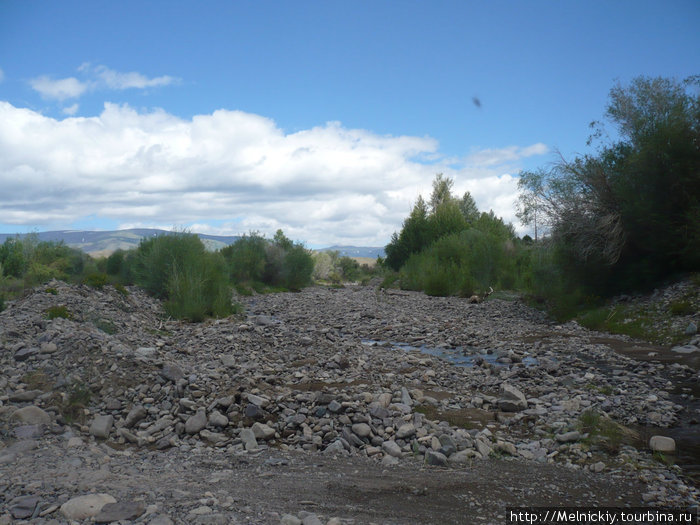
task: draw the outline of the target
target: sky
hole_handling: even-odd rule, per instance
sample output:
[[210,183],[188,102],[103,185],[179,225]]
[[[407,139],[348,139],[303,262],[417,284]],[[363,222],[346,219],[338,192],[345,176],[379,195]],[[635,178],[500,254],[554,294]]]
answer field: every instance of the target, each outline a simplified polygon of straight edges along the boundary
[[610,89],[641,75],[683,78],[700,73],[700,4],[697,0],[541,1],[290,1],[72,1],[0,0],[0,233],[70,229],[105,230],[148,226],[230,236],[255,231],[271,236],[280,227],[287,236],[314,248],[333,245],[383,246],[400,227],[420,194],[428,198],[437,172],[452,178],[457,195],[469,191],[482,211],[492,210],[523,234],[529,230],[515,218],[518,174],[586,153],[590,121],[603,119]]

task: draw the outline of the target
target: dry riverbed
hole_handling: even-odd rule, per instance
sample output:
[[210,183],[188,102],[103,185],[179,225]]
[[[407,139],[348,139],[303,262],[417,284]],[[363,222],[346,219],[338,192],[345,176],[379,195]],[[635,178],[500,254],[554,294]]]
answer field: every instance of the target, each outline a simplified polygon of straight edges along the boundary
[[[495,300],[473,305],[456,298],[431,298],[422,294],[380,290],[376,287],[310,288],[298,294],[275,294],[243,298],[247,316],[193,325],[163,319],[161,305],[134,288],[127,297],[110,287],[99,290],[53,282],[10,304],[0,319],[0,523],[122,522],[126,523],[357,524],[503,523],[506,506],[540,505],[655,506],[696,507],[699,493],[692,477],[692,436],[700,416],[693,392],[699,378],[693,360],[699,338],[689,335],[685,353],[648,347],[626,338],[590,332],[573,323],[560,326],[518,301]],[[652,454],[647,439],[653,435],[673,436],[675,429],[685,430],[676,454]],[[49,308],[62,306],[68,318],[46,319]],[[690,469],[672,464],[685,453]]]

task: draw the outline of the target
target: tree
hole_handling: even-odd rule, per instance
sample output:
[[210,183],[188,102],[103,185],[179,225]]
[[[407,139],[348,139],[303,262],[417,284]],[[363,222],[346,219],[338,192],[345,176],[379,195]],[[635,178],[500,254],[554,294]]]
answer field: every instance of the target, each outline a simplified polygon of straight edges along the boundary
[[454,182],[450,177],[444,177],[442,173],[438,173],[432,183],[433,189],[430,199],[430,210],[433,214],[437,210],[439,206],[454,199],[451,192]]
[[472,225],[479,218],[480,214],[476,203],[470,193],[471,192],[466,191],[459,203],[459,207],[461,212],[468,224]]
[[[520,182],[521,194],[519,216],[523,222],[545,219],[552,229],[552,235],[567,265],[580,268],[580,275],[599,283],[609,279],[603,286],[610,291],[653,283],[672,273],[697,270],[700,266],[700,111],[700,76],[681,82],[667,79],[638,77],[628,87],[616,86],[611,90],[606,116],[616,127],[620,140],[600,146],[596,155],[585,155],[570,161],[560,160],[550,171],[522,172]],[[599,122],[596,137],[605,136]]]

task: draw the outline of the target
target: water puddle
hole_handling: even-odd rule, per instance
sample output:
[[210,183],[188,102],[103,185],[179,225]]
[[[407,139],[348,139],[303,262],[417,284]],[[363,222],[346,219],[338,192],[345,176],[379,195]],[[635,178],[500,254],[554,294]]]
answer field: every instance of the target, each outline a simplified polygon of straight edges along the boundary
[[[424,354],[444,359],[456,366],[467,367],[481,366],[485,362],[495,367],[507,367],[515,364],[511,358],[504,352],[485,350],[480,348],[468,346],[461,346],[453,348],[433,347],[425,345],[415,346],[407,343],[383,341],[367,339],[362,341],[362,345],[373,346],[388,347],[395,350],[402,350],[406,352],[414,351],[418,351]],[[527,367],[536,366],[538,363],[537,359],[531,356],[526,356],[522,358],[522,364]]]

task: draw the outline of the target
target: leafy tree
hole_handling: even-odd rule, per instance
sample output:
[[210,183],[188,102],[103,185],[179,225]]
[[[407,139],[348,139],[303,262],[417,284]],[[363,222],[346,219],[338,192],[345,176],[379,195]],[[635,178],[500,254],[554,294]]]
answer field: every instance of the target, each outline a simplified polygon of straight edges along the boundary
[[400,233],[394,233],[389,244],[385,249],[386,258],[385,262],[391,268],[397,271],[403,265],[410,255],[421,250],[429,244],[432,240],[428,215],[427,205],[420,195],[408,218],[404,221],[402,229]]
[[478,219],[480,215],[477,205],[470,193],[471,192],[466,191],[463,196],[459,203],[459,207],[461,212],[468,224],[473,225]]
[[454,198],[451,193],[454,181],[448,177],[444,177],[442,173],[438,173],[432,183],[433,189],[430,199],[430,209],[432,213],[435,213],[438,208],[443,204],[453,200]]
[[[519,212],[522,220],[533,220],[535,212],[550,224],[560,263],[570,268],[584,284],[609,292],[651,284],[672,273],[700,269],[700,118],[700,76],[681,82],[667,79],[638,77],[628,87],[616,86],[611,90],[606,116],[617,129],[618,141],[600,145],[596,154],[579,157],[569,162],[562,160],[549,171],[521,173],[521,188],[525,191]],[[606,136],[602,123],[595,123],[594,140]]]

